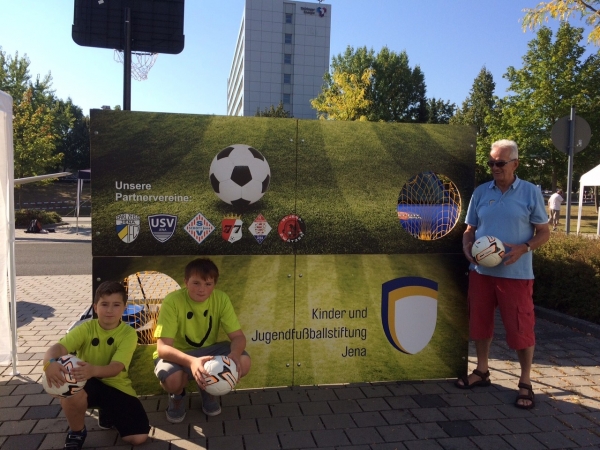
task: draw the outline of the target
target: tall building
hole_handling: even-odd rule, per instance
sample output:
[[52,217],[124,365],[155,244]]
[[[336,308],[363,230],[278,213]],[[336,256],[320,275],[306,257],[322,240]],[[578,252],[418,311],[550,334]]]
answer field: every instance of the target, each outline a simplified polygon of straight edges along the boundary
[[310,106],[310,100],[318,96],[323,84],[323,77],[329,68],[331,13],[331,5],[318,3],[296,2],[281,0],[246,0],[239,33],[227,86],[227,114],[235,116],[254,116],[257,111],[283,103],[284,108],[295,118],[316,118],[316,111]]

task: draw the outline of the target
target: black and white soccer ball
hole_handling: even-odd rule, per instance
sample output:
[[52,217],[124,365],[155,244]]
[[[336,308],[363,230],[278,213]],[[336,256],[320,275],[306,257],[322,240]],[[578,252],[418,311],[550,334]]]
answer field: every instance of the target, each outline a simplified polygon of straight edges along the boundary
[[204,364],[204,367],[209,374],[208,376],[204,375],[205,380],[207,384],[205,389],[210,395],[219,396],[224,395],[232,391],[236,386],[238,378],[238,372],[235,362],[227,356],[222,356],[218,355]]
[[68,373],[64,374],[65,383],[61,386],[55,386],[57,385],[50,386],[47,381],[45,372],[42,373],[42,383],[45,391],[51,395],[65,398],[73,395],[82,390],[86,383],[86,381],[77,381],[71,373],[73,369],[77,366],[79,361],[81,361],[77,356],[69,354],[57,358],[56,361],[61,364],[67,369]]
[[259,201],[268,189],[271,177],[269,164],[263,155],[257,150],[250,146],[243,144],[235,144],[222,149],[214,158],[209,169],[209,177],[213,190],[220,199],[233,206],[246,206]]

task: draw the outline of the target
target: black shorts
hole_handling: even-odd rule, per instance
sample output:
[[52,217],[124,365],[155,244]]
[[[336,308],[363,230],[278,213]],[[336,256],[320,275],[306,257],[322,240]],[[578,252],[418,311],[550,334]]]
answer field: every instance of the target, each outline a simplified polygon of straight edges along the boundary
[[150,429],[149,421],[146,413],[139,399],[105,384],[96,378],[91,378],[86,383],[84,387],[88,397],[88,408],[101,408],[110,418],[121,437],[142,434],[148,434]]

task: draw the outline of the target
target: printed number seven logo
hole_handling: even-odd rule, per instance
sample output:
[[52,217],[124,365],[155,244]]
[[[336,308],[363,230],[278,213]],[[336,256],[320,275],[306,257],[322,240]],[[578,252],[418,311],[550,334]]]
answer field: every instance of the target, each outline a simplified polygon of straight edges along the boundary
[[391,345],[399,351],[409,354],[416,354],[425,348],[429,343],[434,333],[437,319],[438,287],[437,283],[429,279],[417,277],[402,277],[383,283],[382,288],[382,307],[381,311],[382,323],[386,337]]

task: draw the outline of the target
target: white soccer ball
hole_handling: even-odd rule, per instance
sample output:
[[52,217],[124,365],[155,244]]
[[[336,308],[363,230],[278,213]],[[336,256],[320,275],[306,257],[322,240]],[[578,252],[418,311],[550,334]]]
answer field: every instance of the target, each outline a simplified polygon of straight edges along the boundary
[[238,378],[238,372],[235,362],[226,356],[215,356],[214,359],[207,361],[204,365],[204,367],[210,375],[204,377],[207,383],[205,391],[211,395],[218,396],[224,395],[230,392],[235,388]]
[[270,167],[264,156],[257,150],[245,144],[234,144],[222,150],[214,157],[209,170],[209,178],[214,191],[219,198],[229,204],[236,206],[246,206],[252,204],[261,199],[268,188],[270,181]]
[[505,252],[505,248],[502,242],[497,238],[493,236],[483,236],[475,241],[472,248],[472,255],[477,264],[487,267],[493,267],[499,265],[502,261]]
[[62,386],[53,385],[50,387],[47,381],[45,371],[42,375],[42,383],[45,390],[48,394],[65,398],[73,395],[82,390],[86,382],[87,381],[77,381],[71,374],[72,370],[81,359],[74,355],[69,354],[57,358],[57,362],[61,364],[68,370],[68,374],[64,374],[65,382]]

